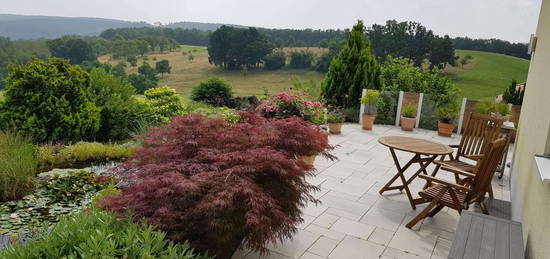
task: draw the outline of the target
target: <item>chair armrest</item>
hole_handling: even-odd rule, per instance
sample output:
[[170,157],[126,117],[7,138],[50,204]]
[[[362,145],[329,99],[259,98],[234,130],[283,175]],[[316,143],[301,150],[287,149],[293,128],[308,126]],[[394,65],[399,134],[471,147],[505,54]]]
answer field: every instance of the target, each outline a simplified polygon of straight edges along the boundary
[[465,157],[472,160],[479,161],[485,156],[482,154],[474,154],[472,155],[462,155]]
[[475,177],[475,174],[453,167],[449,166],[442,166],[441,169],[447,171],[452,172],[456,174],[462,175],[468,177]]
[[426,175],[422,175],[422,174],[418,176],[428,181],[430,184],[430,182],[434,182],[440,184],[450,187],[451,187],[464,192],[468,192],[472,190],[464,186],[442,180],[441,179]]
[[449,147],[454,148],[458,148],[461,146],[456,144],[454,145],[449,145]]

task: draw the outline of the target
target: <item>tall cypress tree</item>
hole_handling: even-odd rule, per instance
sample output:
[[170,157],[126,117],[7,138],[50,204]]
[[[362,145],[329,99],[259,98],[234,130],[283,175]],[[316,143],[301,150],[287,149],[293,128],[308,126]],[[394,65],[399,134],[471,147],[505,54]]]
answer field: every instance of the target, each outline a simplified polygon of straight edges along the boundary
[[328,72],[322,85],[322,96],[327,104],[344,108],[351,107],[359,107],[362,89],[366,88],[371,89],[381,89],[380,70],[380,66],[371,51],[370,42],[366,41],[365,36],[365,27],[360,19],[352,30],[346,43],[338,55],[331,62]]

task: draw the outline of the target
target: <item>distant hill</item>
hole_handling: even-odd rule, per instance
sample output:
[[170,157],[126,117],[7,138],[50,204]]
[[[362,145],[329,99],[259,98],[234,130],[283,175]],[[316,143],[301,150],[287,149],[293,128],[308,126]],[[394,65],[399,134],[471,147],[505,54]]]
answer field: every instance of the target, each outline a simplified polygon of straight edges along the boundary
[[461,57],[470,54],[473,58],[470,63],[464,66],[463,68],[459,66],[455,67],[448,66],[445,71],[448,76],[458,88],[462,90],[462,95],[470,99],[480,100],[487,99],[492,99],[498,95],[502,94],[504,90],[508,87],[513,79],[522,82],[526,82],[529,65],[529,60],[524,59],[501,54],[487,52],[467,50],[456,50],[455,54]]
[[94,18],[42,16],[14,15],[10,14],[0,14],[0,36],[7,37],[15,40],[20,39],[55,38],[65,35],[98,36],[103,31],[112,28],[137,27],[153,26],[144,22],[131,22],[112,19]]
[[236,25],[231,24],[211,23],[189,22],[175,22],[177,23],[172,23],[164,26],[164,27],[171,28],[193,29],[201,30],[206,31],[214,31],[218,29],[220,27],[224,25],[230,26],[238,28],[248,28],[248,26]]

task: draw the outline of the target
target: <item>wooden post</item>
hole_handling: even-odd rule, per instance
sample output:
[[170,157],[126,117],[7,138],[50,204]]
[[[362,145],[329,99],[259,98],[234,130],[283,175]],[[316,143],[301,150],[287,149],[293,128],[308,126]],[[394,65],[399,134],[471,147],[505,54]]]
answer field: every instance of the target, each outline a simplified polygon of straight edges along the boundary
[[418,128],[419,128],[420,119],[421,115],[421,113],[423,102],[423,93],[420,93],[419,95],[419,99],[417,112],[416,119],[416,123],[415,127]]
[[399,92],[398,104],[396,113],[395,126],[399,126],[400,120],[401,111],[403,99],[404,97],[404,92],[402,91]]
[[459,121],[457,130],[457,134],[461,134],[463,121],[464,119],[465,111],[467,102],[467,98],[463,98],[462,101],[460,112]]
[[[359,124],[362,125],[362,114],[363,114],[365,110],[365,106],[362,102],[360,106],[359,120]],[[367,89],[363,89],[362,91],[362,95],[361,100],[366,95]]]

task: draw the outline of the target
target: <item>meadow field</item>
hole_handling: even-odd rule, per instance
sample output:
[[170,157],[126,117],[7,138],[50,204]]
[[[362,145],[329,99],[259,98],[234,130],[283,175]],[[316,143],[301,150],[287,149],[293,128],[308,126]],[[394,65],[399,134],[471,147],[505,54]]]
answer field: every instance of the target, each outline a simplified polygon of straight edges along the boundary
[[[323,79],[325,74],[310,70],[302,69],[293,69],[287,68],[275,71],[263,70],[233,71],[223,71],[208,63],[208,55],[206,47],[183,45],[180,51],[165,53],[153,53],[146,55],[147,60],[152,66],[157,61],[167,58],[172,68],[172,72],[161,77],[159,85],[167,85],[177,90],[181,94],[188,97],[193,87],[210,77],[218,77],[229,81],[234,87],[235,94],[240,96],[272,94],[280,91],[287,90],[292,87],[292,79],[297,78],[303,80],[313,80],[320,83]],[[528,60],[505,55],[478,51],[456,50],[458,56],[470,55],[474,58],[465,66],[447,67],[445,73],[462,92],[463,96],[472,99],[489,99],[501,94],[510,83],[513,78],[522,83],[526,80],[529,64]],[[285,48],[284,50],[288,55],[291,51],[308,50],[320,55],[328,50],[320,48]],[[116,64],[120,60],[110,60],[109,56],[101,56],[100,61]],[[126,72],[137,73],[137,67],[129,67]],[[143,63],[143,59],[139,57],[138,66]],[[189,59],[189,55],[193,55],[194,59]]]
[[[233,71],[223,71],[208,62],[208,55],[206,47],[190,46],[182,46],[182,51],[166,53],[152,53],[147,55],[148,62],[153,66],[155,62],[164,59],[168,60],[172,68],[172,72],[161,77],[159,85],[167,85],[176,89],[178,93],[187,96],[191,93],[193,87],[210,77],[218,77],[229,81],[234,87],[235,94],[240,96],[257,95],[272,94],[288,89],[292,87],[292,79],[297,78],[301,80],[313,80],[319,83],[324,78],[324,74],[315,71],[304,69],[293,69],[287,68],[275,71],[263,70]],[[109,60],[109,56],[103,56],[98,59],[103,62],[107,61],[114,65],[120,60]],[[318,48],[308,48],[311,52],[320,53],[326,50]],[[137,67],[132,67],[128,66],[127,72],[132,73],[137,73]],[[190,54],[182,54],[183,50],[188,53],[192,49],[193,60],[188,59]],[[143,59],[139,57],[138,66],[143,63]],[[285,49],[285,52],[290,52],[292,49]],[[295,50],[301,50],[306,48],[295,48]]]
[[519,82],[526,82],[529,65],[529,61],[524,59],[500,54],[478,51],[460,50],[456,50],[456,55],[461,56],[470,55],[474,58],[463,68],[459,66],[453,67],[448,67],[445,71],[448,76],[461,91],[463,96],[470,99],[489,99],[494,97],[503,93],[504,89],[509,86],[513,78]]

